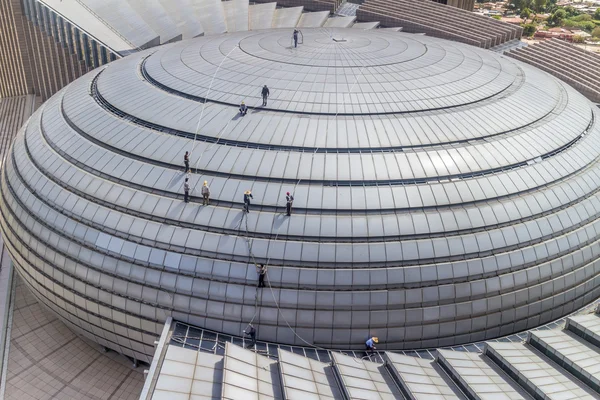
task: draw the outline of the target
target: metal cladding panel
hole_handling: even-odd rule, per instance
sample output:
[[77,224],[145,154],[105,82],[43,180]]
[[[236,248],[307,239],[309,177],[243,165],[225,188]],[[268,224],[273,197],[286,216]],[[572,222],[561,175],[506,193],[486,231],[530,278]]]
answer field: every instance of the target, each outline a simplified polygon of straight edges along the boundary
[[130,43],[137,48],[144,48],[153,46],[159,44],[158,32],[154,31],[151,27],[136,11],[129,3],[117,0],[82,0],[82,3],[104,22],[109,25]]
[[127,0],[128,3],[152,29],[159,34],[161,44],[181,38],[182,33],[177,25],[161,4],[159,0]]
[[61,15],[71,22],[75,26],[84,27],[85,31],[88,32],[90,36],[101,39],[104,44],[114,51],[126,53],[135,50],[135,46],[108,25],[99,16],[94,14],[85,2],[79,2],[75,1],[65,2],[61,0],[39,0],[44,4]]
[[329,11],[324,11],[320,12],[303,13],[297,25],[298,28],[317,28],[323,26],[327,20],[330,14]]
[[202,26],[206,35],[210,35],[221,34],[227,32],[227,27],[225,18],[223,2],[220,0],[194,0],[192,3],[192,9],[188,11],[193,12]]
[[[179,42],[126,57],[76,80],[45,103],[21,130],[4,164],[0,182],[0,229],[17,269],[56,313],[69,309],[69,321],[94,339],[128,354],[149,358],[158,327],[168,316],[215,331],[237,336],[251,319],[258,325],[258,339],[291,344],[311,343],[334,348],[363,348],[366,334],[376,334],[387,350],[445,346],[513,334],[565,315],[598,297],[600,209],[598,149],[600,145],[599,110],[572,88],[545,73],[492,52],[434,38],[380,30],[302,28],[304,43],[292,50],[289,28],[238,32]],[[255,263],[268,265],[264,287],[259,287]],[[245,191],[252,191],[248,213],[243,212]],[[268,105],[262,106],[261,89],[269,87]],[[203,204],[204,181],[210,189],[209,204]],[[242,100],[250,109],[244,117],[237,110]],[[288,217],[286,192],[295,197]],[[188,175],[183,158],[190,151]],[[184,201],[184,187],[189,187],[189,203]]]
[[300,7],[280,8],[275,10],[273,19],[272,28],[291,28],[295,27],[298,23],[302,15],[303,8],[301,5]]
[[249,30],[267,29],[271,27],[272,25],[277,3],[275,2],[271,2],[273,3],[255,4],[249,6]]
[[315,398],[324,399],[337,399],[341,398],[342,394],[336,382],[333,369],[331,365],[314,360],[298,354],[279,349],[278,354],[279,365],[285,398],[288,399]]
[[515,389],[516,384],[500,374],[496,369],[492,368],[489,360],[480,354],[457,351],[453,351],[438,349],[438,363],[443,366],[453,380],[458,381],[462,388],[468,392],[471,397],[476,398],[505,398],[513,400],[526,400],[526,395],[522,394],[522,390]]
[[346,28],[351,27],[356,19],[356,17],[354,16],[342,16],[338,17],[332,17],[328,18],[323,26],[326,27]]
[[226,19],[227,28],[227,32],[248,31],[249,29],[249,5],[247,0],[232,0],[223,2],[224,11]]
[[492,354],[502,368],[511,372],[511,374],[518,374],[520,385],[526,387],[530,393],[534,392],[547,398],[588,399],[593,399],[597,398],[580,384],[572,379],[555,366],[527,347],[519,343],[501,343],[486,343],[486,353]]
[[413,357],[386,352],[384,357],[394,374],[396,374],[401,385],[406,393],[410,395],[412,399],[423,400],[432,397],[447,400],[458,400],[463,398],[459,394],[460,392],[448,378],[438,365],[430,360],[419,359],[418,357]]
[[376,29],[380,24],[381,23],[377,21],[375,22],[362,22],[356,23],[351,26],[351,28],[358,29],[368,30],[372,29]]
[[162,6],[164,10],[168,13],[172,20],[176,23],[178,31],[183,35],[183,39],[188,39],[203,35],[204,33],[204,29],[198,19],[192,11],[192,0],[158,0]]

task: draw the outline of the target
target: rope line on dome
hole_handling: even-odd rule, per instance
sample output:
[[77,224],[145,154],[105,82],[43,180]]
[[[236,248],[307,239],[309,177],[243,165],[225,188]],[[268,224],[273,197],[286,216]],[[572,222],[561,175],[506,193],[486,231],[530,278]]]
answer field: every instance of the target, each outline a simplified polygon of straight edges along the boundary
[[190,153],[193,153],[194,148],[200,125],[201,120],[202,120],[209,94],[215,79],[216,75],[220,69],[223,63],[236,48],[239,48],[239,42],[229,51],[221,61],[212,77],[211,81],[208,88],[207,87],[207,92],[203,102],[202,107],[201,113],[195,130],[195,134],[192,149]]
[[[263,265],[265,277],[272,297],[278,313],[285,324],[295,336],[302,342],[311,347],[328,352],[330,350],[310,342],[303,338],[291,325],[286,318],[280,307],[269,279],[268,278],[268,269],[271,257],[270,254],[266,261]],[[246,212],[242,211],[243,212],[238,229],[241,229],[242,222],[244,222],[244,228],[246,235],[241,235],[247,243],[248,251],[250,257],[257,270],[259,267],[252,249],[254,239],[250,237],[248,226],[248,217]],[[247,324],[246,329],[251,326],[258,314],[259,309],[258,300],[258,295],[259,291],[257,288],[255,300],[255,312],[249,323]],[[349,91],[351,93],[362,74],[367,65],[363,64]],[[277,231],[273,241],[277,241],[280,232],[281,224]],[[366,351],[366,356],[360,359],[361,361],[367,358],[372,361],[370,353]],[[302,180],[302,178],[295,183],[292,193],[293,195],[297,186]],[[336,61],[338,58],[337,46],[334,46]],[[312,163],[315,155],[319,148],[312,153],[311,162]],[[334,116],[334,120],[338,117],[339,109]],[[360,363],[359,359],[352,358],[356,363]],[[325,134],[327,137],[329,126],[328,124]],[[337,91],[337,81],[336,84],[336,99],[338,94]],[[330,33],[329,37],[333,42],[333,38]]]

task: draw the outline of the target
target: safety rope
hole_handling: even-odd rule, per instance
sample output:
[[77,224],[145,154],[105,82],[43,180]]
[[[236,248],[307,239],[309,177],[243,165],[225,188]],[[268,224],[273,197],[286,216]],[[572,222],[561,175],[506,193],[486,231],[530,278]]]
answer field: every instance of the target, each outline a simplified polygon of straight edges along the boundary
[[[297,332],[291,325],[282,312],[267,274],[271,257],[269,256],[263,267],[266,269],[265,274],[271,295],[278,312],[285,324],[295,336],[302,342],[309,346],[320,350],[329,351],[329,350],[306,340],[301,336]],[[243,238],[246,240],[249,254],[256,268],[259,268],[252,250],[252,243],[253,239],[250,239],[250,235],[247,223],[247,216],[245,212],[242,218],[245,222],[245,228],[246,236]],[[363,65],[350,88],[349,93],[351,93],[359,79],[361,77],[366,66]],[[251,325],[258,313],[258,289],[255,300],[255,312],[247,327]],[[292,192],[293,196],[298,185],[302,181],[301,177],[296,183]],[[337,60],[339,55],[337,49],[338,45],[334,45],[335,59]],[[311,166],[314,159],[314,157],[319,148],[317,147],[312,154],[311,161]],[[276,242],[280,232],[278,227],[275,237],[272,242]],[[339,113],[339,107],[334,116],[334,122],[337,118]],[[329,37],[333,41],[331,33],[323,28]],[[329,127],[329,123],[325,133],[327,137]],[[337,81],[336,83],[336,101],[337,99]],[[367,352],[367,357],[371,358]]]

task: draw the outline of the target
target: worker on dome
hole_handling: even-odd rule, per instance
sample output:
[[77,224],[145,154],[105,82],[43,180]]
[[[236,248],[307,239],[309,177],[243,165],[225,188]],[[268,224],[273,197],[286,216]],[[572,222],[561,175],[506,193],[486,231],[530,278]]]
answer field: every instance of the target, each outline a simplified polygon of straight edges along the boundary
[[294,29],[293,33],[294,47],[297,48],[298,40],[298,33],[299,33],[297,29]]
[[190,186],[188,180],[189,180],[186,176],[184,184],[184,202],[187,203],[189,202],[189,196]]
[[255,327],[251,324],[249,324],[247,329],[242,332],[245,334],[245,335],[250,337],[251,341],[251,343],[245,348],[253,348],[256,343],[256,331]]
[[250,199],[253,199],[253,196],[251,191],[250,190],[246,190],[244,193],[243,202],[244,200],[244,211],[247,213],[249,213]]
[[261,92],[263,101],[263,106],[267,106],[267,98],[269,97],[270,93],[270,92],[266,84],[263,87]]
[[189,172],[189,153],[190,152],[186,151],[184,157],[185,173]]
[[260,288],[265,287],[265,283],[264,280],[266,275],[267,269],[267,267],[263,264],[259,265],[256,266],[256,267],[259,279],[258,283],[258,287]]
[[244,100],[243,102],[242,100],[240,107],[239,106],[239,111],[241,116],[245,116],[247,114],[248,108],[245,104]]
[[210,191],[207,180],[206,182],[205,180],[201,190],[201,193],[203,197],[203,205],[209,205]]
[[289,193],[291,192],[287,192],[286,195],[286,208],[287,216],[291,216],[292,205],[293,203],[294,197]]
[[372,337],[368,339],[365,344],[366,344],[366,350],[369,351],[373,351],[376,349],[375,344],[378,343],[378,338],[376,337]]

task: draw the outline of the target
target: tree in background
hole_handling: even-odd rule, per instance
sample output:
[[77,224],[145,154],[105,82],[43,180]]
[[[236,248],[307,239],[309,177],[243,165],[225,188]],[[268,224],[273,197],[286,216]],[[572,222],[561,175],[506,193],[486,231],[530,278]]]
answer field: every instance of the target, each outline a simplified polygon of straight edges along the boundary
[[536,25],[532,23],[530,24],[524,24],[522,25],[523,29],[523,35],[529,37],[533,36],[535,33],[537,29]]
[[516,11],[522,10],[526,8],[530,8],[529,9],[533,8],[534,0],[509,0],[508,5]]
[[545,12],[552,14],[558,8],[557,5],[557,0],[547,0]]
[[563,22],[567,17],[567,12],[563,9],[559,8],[553,13],[550,16],[547,20],[548,25],[553,26],[561,26]]
[[592,32],[592,37],[600,39],[600,27],[595,27],[593,31]]
[[567,18],[571,18],[580,14],[579,10],[578,10],[571,6],[567,6],[563,8],[566,13]]
[[545,9],[546,1],[547,0],[534,0],[535,11],[537,12],[541,12]]
[[530,12],[529,8],[524,8],[519,16],[526,22],[528,18],[529,19],[531,15],[531,10]]
[[597,8],[594,14],[594,20],[600,20],[600,7],[598,8]]

